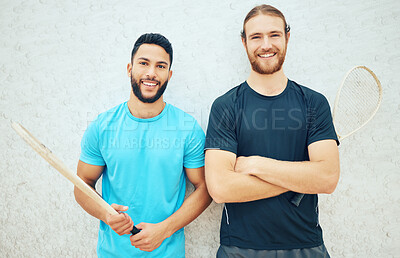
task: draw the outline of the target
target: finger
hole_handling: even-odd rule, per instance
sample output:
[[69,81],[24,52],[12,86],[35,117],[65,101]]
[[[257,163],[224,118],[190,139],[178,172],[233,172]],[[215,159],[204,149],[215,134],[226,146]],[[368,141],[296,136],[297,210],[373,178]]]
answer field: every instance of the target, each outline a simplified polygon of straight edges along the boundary
[[143,242],[139,243],[135,243],[132,245],[141,250],[143,249],[147,249],[150,248],[150,245],[145,244]]
[[130,219],[132,218],[128,216],[128,220],[127,225],[129,225],[129,230],[130,232],[133,228],[134,224],[132,219]]
[[133,227],[133,223],[129,222],[123,225],[121,225],[120,230],[123,234],[130,234]]
[[142,237],[141,239],[135,242],[135,244],[141,247],[149,247],[151,244],[151,242],[148,237]]
[[142,222],[138,224],[137,223],[136,228],[137,228],[141,230],[145,229],[146,225],[147,224]]
[[132,245],[135,245],[144,238],[143,231],[140,232],[134,235],[131,235],[130,238]]
[[126,220],[126,224],[128,227],[128,228],[130,232],[133,228],[134,224],[132,219],[128,214],[124,213],[125,218]]
[[113,215],[107,218],[107,224],[111,225],[124,223],[126,221],[130,221],[128,220],[127,220],[125,216],[123,214],[119,214],[117,215]]
[[121,229],[125,230],[125,228],[129,228],[131,225],[131,224],[130,220],[124,219],[122,220],[112,220],[108,221],[108,225],[115,231],[121,231]]
[[122,215],[118,217],[112,220],[111,219],[112,224],[123,226],[124,225],[130,224],[132,220],[131,220],[129,216],[124,216],[126,215],[120,214]]
[[112,203],[114,204],[111,204],[112,209],[113,208],[117,211],[126,211],[130,208],[129,207],[121,205],[116,204]]
[[[141,239],[133,238],[129,239],[131,240],[131,245],[136,247],[139,248],[138,246],[140,246],[139,241],[141,241]],[[132,234],[131,238],[133,236]],[[135,234],[134,236],[136,236]]]
[[140,247],[139,249],[143,251],[150,252],[154,250],[154,248],[150,247],[146,247],[148,246],[144,247]]

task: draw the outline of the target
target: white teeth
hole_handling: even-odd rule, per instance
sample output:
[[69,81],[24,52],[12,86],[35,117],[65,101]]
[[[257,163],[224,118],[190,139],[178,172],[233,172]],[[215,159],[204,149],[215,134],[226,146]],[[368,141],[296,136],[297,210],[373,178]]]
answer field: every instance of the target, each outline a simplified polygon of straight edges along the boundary
[[266,54],[260,55],[260,57],[267,58],[275,55],[275,53],[269,53],[271,54]]
[[156,86],[156,83],[153,83],[143,82],[144,85],[149,86]]

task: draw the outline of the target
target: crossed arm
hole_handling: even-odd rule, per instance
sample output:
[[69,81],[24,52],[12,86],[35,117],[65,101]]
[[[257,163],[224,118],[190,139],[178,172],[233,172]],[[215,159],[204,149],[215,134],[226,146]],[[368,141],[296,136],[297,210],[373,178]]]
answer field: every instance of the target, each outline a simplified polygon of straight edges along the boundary
[[[178,210],[165,220],[159,223],[154,224],[148,223],[140,223],[135,226],[142,231],[130,237],[132,245],[143,251],[151,251],[159,247],[164,240],[169,237],[178,230],[191,222],[196,218],[207,208],[211,201],[205,184],[204,173],[204,167],[192,169],[185,168],[186,173],[189,180],[195,187],[195,191],[186,199]],[[123,211],[128,211],[128,207],[116,204],[111,205],[116,211],[121,212],[117,215],[110,215],[77,188],[75,187],[74,192],[76,201],[80,204],[83,209],[91,215],[101,220],[111,227],[118,235],[129,234],[133,227],[133,220]],[[90,186],[95,190],[95,184],[102,173],[104,168],[103,166],[95,166],[79,161],[78,165],[77,174]]]
[[283,161],[257,156],[243,157],[239,157],[236,164],[236,172],[252,175],[270,183],[290,190],[296,192],[310,194],[326,193],[329,194],[335,190],[339,177],[340,172],[339,159],[339,155],[336,141],[332,140],[323,140],[310,144],[308,147],[310,161],[295,162]]
[[206,181],[209,193],[216,203],[243,202],[251,201],[275,196],[288,191],[287,189],[274,185],[249,174],[243,173],[235,173],[236,154],[228,151],[210,149],[206,151],[205,157],[206,177]]
[[325,140],[311,143],[308,147],[310,161],[296,162],[281,161],[260,156],[238,157],[233,153],[221,150],[206,150],[206,181],[210,194],[216,202],[222,203],[227,202],[243,202],[256,200],[276,196],[287,191],[293,191],[303,193],[315,194],[320,193],[332,193],[336,187],[339,177],[339,156],[337,146],[335,140]]

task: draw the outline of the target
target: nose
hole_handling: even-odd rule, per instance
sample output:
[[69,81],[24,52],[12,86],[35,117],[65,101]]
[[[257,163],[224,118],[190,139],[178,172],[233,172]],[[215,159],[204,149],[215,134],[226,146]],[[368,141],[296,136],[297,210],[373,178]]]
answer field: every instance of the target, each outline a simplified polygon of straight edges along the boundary
[[155,67],[151,66],[150,65],[146,71],[146,76],[150,79],[155,79],[156,76]]
[[261,46],[262,49],[270,49],[272,47],[271,42],[272,41],[270,41],[268,36],[264,36],[266,37],[263,37],[262,45]]

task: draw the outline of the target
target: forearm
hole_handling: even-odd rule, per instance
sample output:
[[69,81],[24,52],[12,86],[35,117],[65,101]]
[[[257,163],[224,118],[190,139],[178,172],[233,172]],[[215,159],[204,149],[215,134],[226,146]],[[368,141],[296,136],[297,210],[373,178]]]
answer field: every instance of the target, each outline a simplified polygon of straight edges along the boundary
[[237,161],[236,154],[228,151],[220,150],[206,150],[206,164],[205,168],[206,176],[206,181],[209,192],[215,202],[220,203],[241,202],[245,202],[268,198],[276,196],[288,191],[287,189],[270,183],[251,175],[235,172],[235,165]]
[[208,207],[211,202],[211,198],[207,190],[205,183],[203,183],[196,188],[185,200],[182,205],[178,210],[165,220],[161,224],[165,227],[165,231],[168,238],[178,230],[184,227],[190,223],[195,219]]
[[214,200],[218,203],[245,202],[268,198],[276,196],[288,191],[288,190],[284,188],[270,183],[251,175],[242,174],[231,171],[223,171],[218,174],[218,178],[213,179],[214,183],[213,192],[213,196]]
[[339,175],[338,170],[332,168],[332,166],[325,161],[306,161],[298,162],[282,161],[261,157],[256,157],[255,165],[248,168],[248,173],[257,177],[265,181],[291,190],[292,191],[310,194],[327,193],[331,193],[335,189]]
[[81,190],[76,187],[75,186],[74,191],[75,199],[80,206],[89,214],[96,218],[102,220],[104,223],[106,220],[106,212],[96,203],[88,196],[81,191]]

